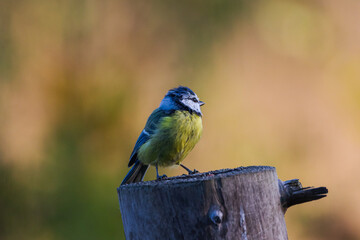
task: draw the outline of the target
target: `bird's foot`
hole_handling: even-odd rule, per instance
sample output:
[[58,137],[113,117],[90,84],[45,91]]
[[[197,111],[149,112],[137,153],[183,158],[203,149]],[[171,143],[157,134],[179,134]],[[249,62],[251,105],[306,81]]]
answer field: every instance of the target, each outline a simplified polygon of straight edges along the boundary
[[168,177],[166,176],[165,174],[160,176],[158,175],[156,180],[162,180]]
[[199,171],[195,169],[193,171],[189,171],[188,174],[190,175],[194,174],[199,173]]
[[195,174],[200,172],[195,169],[192,171],[188,168],[182,164],[179,164],[181,167],[185,169],[188,173],[188,175],[190,175]]
[[[186,171],[189,173],[187,175],[193,175],[194,174],[199,173],[199,171],[195,169],[192,171],[190,169]],[[184,174],[182,175],[186,175],[187,174]]]

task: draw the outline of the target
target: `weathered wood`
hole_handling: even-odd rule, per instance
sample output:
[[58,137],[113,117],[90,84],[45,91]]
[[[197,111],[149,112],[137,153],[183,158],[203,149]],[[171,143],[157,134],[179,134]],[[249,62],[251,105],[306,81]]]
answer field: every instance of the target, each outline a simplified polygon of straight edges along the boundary
[[159,181],[153,181],[122,185],[118,189],[118,193],[126,239],[207,239],[276,240],[288,239],[284,218],[284,214],[289,207],[298,204],[323,198],[329,192],[325,187],[315,188],[303,188],[298,179],[283,181],[277,179],[275,168],[266,166],[254,166],[219,170],[211,172],[169,178]]
[[320,199],[324,197],[325,197],[328,192],[327,188],[325,187],[314,188],[312,187],[307,187],[303,188],[301,182],[300,184],[299,179],[293,179],[291,180],[286,181],[282,182],[283,181],[279,180],[279,187],[281,198],[281,203],[283,207],[284,213],[285,213],[288,208],[295,205],[303,203]]
[[212,172],[183,176],[157,181],[142,182],[133,184],[123,185],[118,188],[119,199],[126,239],[139,239],[143,240],[150,239],[234,239],[249,240],[274,239],[278,240],[287,239],[287,233],[279,188],[279,183],[275,168],[264,166],[220,170]]

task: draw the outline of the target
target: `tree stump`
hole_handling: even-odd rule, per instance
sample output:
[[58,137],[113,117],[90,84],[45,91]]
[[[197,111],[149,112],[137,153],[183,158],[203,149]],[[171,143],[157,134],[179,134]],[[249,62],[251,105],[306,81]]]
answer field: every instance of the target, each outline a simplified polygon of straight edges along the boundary
[[286,209],[293,205],[322,198],[327,192],[327,188],[303,188],[297,179],[284,182],[278,180],[275,168],[266,166],[253,166],[219,170],[210,172],[169,178],[157,181],[151,181],[122,185],[118,189],[120,205],[126,239],[130,240],[135,239],[143,240],[150,239],[216,239],[267,240],[273,239],[279,240],[288,239],[284,216]]

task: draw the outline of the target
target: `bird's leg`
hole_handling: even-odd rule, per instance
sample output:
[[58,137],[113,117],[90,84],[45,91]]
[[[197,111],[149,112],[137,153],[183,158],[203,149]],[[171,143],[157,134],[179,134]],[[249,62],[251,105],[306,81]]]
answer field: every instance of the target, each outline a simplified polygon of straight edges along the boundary
[[178,164],[187,171],[189,175],[192,174],[198,173],[200,172],[195,169],[192,171],[188,168],[182,164]]
[[155,165],[156,168],[157,180],[160,180],[166,178],[168,177],[165,175],[159,176],[158,169],[158,164]]

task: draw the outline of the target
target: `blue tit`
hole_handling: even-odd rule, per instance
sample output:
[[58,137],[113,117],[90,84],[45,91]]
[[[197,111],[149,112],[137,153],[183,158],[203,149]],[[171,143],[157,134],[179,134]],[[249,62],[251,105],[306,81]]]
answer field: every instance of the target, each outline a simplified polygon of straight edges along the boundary
[[124,179],[121,184],[137,182],[142,181],[145,174],[149,166],[152,165],[156,167],[157,179],[167,176],[159,176],[158,167],[165,167],[175,165],[181,165],[190,175],[193,171],[181,164],[182,161],[194,147],[201,137],[202,131],[202,113],[200,107],[204,104],[191,89],[181,86],[180,87],[169,90],[161,102],[159,107],[153,111],[139,137],[131,154],[128,166],[132,167]]

